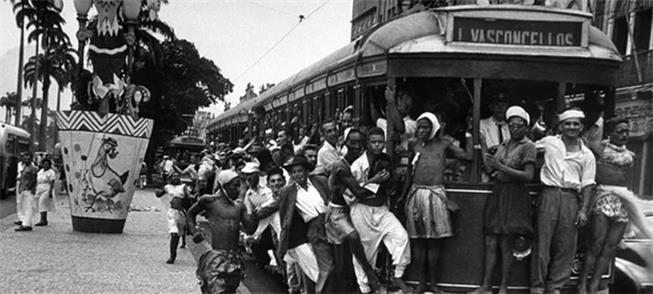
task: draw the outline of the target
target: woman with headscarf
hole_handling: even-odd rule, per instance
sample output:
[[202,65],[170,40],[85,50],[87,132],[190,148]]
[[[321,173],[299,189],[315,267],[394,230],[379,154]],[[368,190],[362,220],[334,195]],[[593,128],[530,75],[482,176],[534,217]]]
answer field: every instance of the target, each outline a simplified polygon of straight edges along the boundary
[[426,112],[418,117],[416,134],[418,141],[412,148],[414,155],[412,161],[412,169],[403,191],[408,191],[405,206],[407,219],[406,224],[407,231],[415,250],[412,261],[420,275],[418,288],[416,293],[423,293],[427,288],[427,282],[430,282],[431,290],[435,290],[436,281],[435,274],[443,238],[453,236],[453,231],[449,209],[455,209],[455,205],[448,200],[443,186],[446,151],[450,149],[456,158],[471,160],[472,154],[472,144],[467,144],[467,151],[455,146],[450,140],[436,135],[440,128],[440,122],[434,113]]
[[[487,173],[496,179],[492,195],[486,200],[484,214],[485,252],[485,268],[483,282],[477,293],[492,293],[492,279],[497,257],[497,249],[500,248],[502,263],[502,273],[499,294],[507,293],[508,280],[510,269],[513,259],[513,243],[524,238],[531,239],[533,232],[530,197],[529,192],[524,184],[533,179],[537,151],[535,145],[526,136],[529,130],[530,116],[521,106],[511,106],[506,112],[510,134],[510,138],[500,143],[494,156],[488,152],[485,156],[485,163]],[[522,254],[515,257],[520,259],[526,256]]]
[[[591,204],[589,224],[590,235],[589,248],[586,254],[578,285],[578,293],[597,293],[601,276],[608,268],[614,257],[615,251],[624,234],[633,235],[636,230],[640,232],[642,238],[653,238],[652,226],[646,220],[640,208],[644,206],[639,198],[625,186],[632,171],[634,163],[634,153],[626,148],[629,137],[630,126],[628,120],[623,118],[614,118],[606,121],[604,130],[607,135],[607,139],[595,145],[589,145],[597,159],[596,178],[597,185]],[[588,286],[587,283],[590,273],[592,273]]]

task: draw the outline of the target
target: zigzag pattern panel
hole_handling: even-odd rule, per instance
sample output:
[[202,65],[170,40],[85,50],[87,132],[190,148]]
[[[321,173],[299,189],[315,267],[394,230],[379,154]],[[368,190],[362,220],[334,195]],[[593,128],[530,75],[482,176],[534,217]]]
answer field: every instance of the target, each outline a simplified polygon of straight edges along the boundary
[[135,119],[129,116],[110,113],[102,116],[96,112],[86,111],[61,111],[57,113],[57,125],[60,130],[76,130],[98,132],[136,137],[149,138],[151,134],[153,126],[153,120],[143,118]]

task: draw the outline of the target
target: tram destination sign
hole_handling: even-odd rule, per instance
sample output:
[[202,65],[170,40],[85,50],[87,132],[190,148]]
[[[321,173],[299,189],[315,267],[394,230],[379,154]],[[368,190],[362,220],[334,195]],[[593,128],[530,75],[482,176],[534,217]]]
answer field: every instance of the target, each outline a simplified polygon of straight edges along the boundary
[[581,46],[582,28],[582,22],[558,21],[511,20],[507,19],[494,19],[463,17],[454,17],[453,24],[453,42],[459,42],[510,45],[533,46],[574,47]]

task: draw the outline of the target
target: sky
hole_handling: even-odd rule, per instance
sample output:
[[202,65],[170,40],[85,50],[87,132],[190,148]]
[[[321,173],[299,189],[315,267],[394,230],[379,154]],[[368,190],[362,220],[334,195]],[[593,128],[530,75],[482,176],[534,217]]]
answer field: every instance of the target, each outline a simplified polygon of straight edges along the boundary
[[[168,5],[162,5],[159,15],[160,19],[170,25],[175,31],[177,37],[193,42],[201,55],[213,61],[234,85],[234,91],[225,99],[231,102],[232,107],[238,103],[238,97],[244,94],[247,83],[252,83],[257,91],[263,83],[277,83],[348,43],[350,38],[350,24],[353,0],[170,0]],[[20,32],[15,23],[12,7],[9,1],[0,1],[0,76],[0,97],[7,92],[16,91],[17,57]],[[64,28],[74,45],[78,43],[75,36],[77,29],[76,13],[72,0],[64,0],[63,16],[66,21]],[[62,95],[62,109],[69,109],[72,96],[69,90]],[[307,17],[271,51],[265,54],[272,47],[299,22],[299,14]],[[220,103],[209,108],[211,112],[220,113],[224,105]],[[35,51],[32,47],[26,50],[25,61]],[[56,99],[51,99],[49,105],[51,109],[56,109]],[[0,121],[4,121],[5,116],[4,109],[0,109]],[[30,95],[32,90],[23,91],[23,99]],[[56,90],[51,89],[50,98],[56,98]],[[254,63],[263,56],[259,63]]]

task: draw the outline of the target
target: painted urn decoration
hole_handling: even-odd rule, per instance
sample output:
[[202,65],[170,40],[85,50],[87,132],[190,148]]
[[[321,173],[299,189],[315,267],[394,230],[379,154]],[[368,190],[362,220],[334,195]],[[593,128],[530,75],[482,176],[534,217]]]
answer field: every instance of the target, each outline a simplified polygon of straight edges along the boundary
[[[157,16],[152,11],[158,0],[75,0],[74,4],[78,14],[79,28],[77,35],[79,42],[79,70],[74,103],[71,111],[57,112],[57,122],[69,195],[73,230],[94,233],[122,233],[153,127],[154,120],[139,117],[139,104],[149,100],[150,92],[145,86],[132,84],[131,79],[134,56],[134,48],[138,41],[134,32],[140,15],[149,18]],[[88,44],[88,57],[94,72],[84,69],[84,47]],[[93,5],[98,14],[87,24],[87,14]]]

